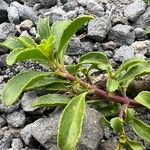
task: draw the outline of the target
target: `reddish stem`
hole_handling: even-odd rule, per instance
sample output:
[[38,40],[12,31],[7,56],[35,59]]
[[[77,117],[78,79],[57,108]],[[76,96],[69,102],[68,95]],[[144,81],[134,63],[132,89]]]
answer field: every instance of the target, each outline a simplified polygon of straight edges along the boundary
[[119,103],[123,105],[124,104],[129,105],[131,107],[141,107],[142,105],[134,100],[135,99],[131,99],[127,97],[124,97],[116,95],[110,95],[105,91],[100,89],[96,86],[95,85],[91,85],[87,83],[86,82],[81,80],[77,78],[71,74],[67,72],[62,72],[62,76],[66,78],[70,81],[72,82],[77,81],[79,84],[80,82],[80,85],[88,89],[93,91],[96,95],[106,100],[115,102]]
[[128,104],[123,104],[120,110],[119,114],[119,118],[123,118],[124,113],[126,108],[127,108]]

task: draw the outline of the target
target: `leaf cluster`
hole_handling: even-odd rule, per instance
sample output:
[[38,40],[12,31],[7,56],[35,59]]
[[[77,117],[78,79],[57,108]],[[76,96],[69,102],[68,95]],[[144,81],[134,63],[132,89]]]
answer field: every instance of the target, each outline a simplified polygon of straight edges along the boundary
[[[12,52],[7,56],[6,61],[9,66],[19,61],[32,60],[48,67],[52,72],[34,71],[30,71],[22,72],[10,79],[3,90],[2,101],[7,105],[11,105],[16,102],[23,91],[34,90],[40,88],[55,92],[51,94],[44,95],[39,97],[32,103],[33,107],[47,107],[64,106],[65,108],[62,113],[60,120],[58,131],[57,142],[59,149],[64,150],[73,150],[75,147],[81,135],[82,127],[86,105],[94,107],[103,114],[101,121],[119,134],[118,149],[121,149],[124,144],[129,149],[135,150],[139,149],[140,150],[145,149],[141,143],[132,140],[128,138],[124,130],[125,123],[128,123],[132,127],[134,132],[144,139],[150,141],[150,126],[136,118],[134,107],[143,107],[150,108],[150,91],[143,91],[137,95],[134,99],[130,99],[126,94],[127,89],[134,79],[136,79],[144,75],[150,75],[150,61],[138,58],[133,58],[125,62],[114,71],[113,68],[105,54],[101,52],[90,52],[80,57],[77,64],[66,66],[64,63],[64,56],[66,52],[69,41],[74,34],[86,23],[94,17],[83,15],[72,21],[68,20],[55,22],[50,28],[49,23],[49,18],[41,18],[37,24],[37,28],[40,39],[40,43],[38,44],[30,37],[22,35],[18,37],[9,39],[0,44],[2,46],[9,48]],[[94,85],[90,73],[93,69],[106,74],[107,78],[105,91]],[[66,92],[70,96],[61,95],[61,91]],[[83,81],[81,77],[81,73],[85,77]],[[106,119],[112,117],[109,121]]]

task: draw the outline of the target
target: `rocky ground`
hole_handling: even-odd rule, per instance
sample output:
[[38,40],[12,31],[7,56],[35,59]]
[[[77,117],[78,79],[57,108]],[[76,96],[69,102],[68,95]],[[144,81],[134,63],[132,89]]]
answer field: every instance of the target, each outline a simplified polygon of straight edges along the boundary
[[[24,34],[32,36],[36,41],[38,37],[36,30],[36,24],[40,16],[49,16],[51,24],[57,20],[70,19],[72,20],[81,14],[91,14],[96,17],[83,28],[71,40],[65,57],[66,63],[70,64],[76,61],[77,57],[89,51],[104,51],[114,64],[116,64],[134,56],[143,57],[141,58],[149,59],[150,53],[150,39],[148,35],[145,35],[144,30],[150,23],[150,7],[142,0],[15,0],[17,1],[9,0],[0,0],[0,42],[2,42],[8,38]],[[57,127],[61,109],[59,108],[32,108],[30,104],[39,94],[37,91],[30,91],[23,94],[20,101],[13,106],[7,107],[4,104],[0,103],[0,150],[57,150],[56,141]],[[100,125],[99,122],[100,113],[93,108],[87,107],[82,136],[77,146],[76,150],[114,150],[116,145],[116,134],[112,132],[109,128],[105,128]],[[0,90],[1,92],[7,80],[17,73],[23,70],[27,69],[48,70],[41,65],[31,62],[26,62],[18,63],[14,66],[8,67],[5,62],[5,58],[9,52],[8,49],[0,48]],[[148,123],[150,123],[150,115],[148,111],[138,114]],[[150,144],[145,141],[142,141],[148,150],[150,148]],[[130,136],[135,139],[138,137],[129,131]]]

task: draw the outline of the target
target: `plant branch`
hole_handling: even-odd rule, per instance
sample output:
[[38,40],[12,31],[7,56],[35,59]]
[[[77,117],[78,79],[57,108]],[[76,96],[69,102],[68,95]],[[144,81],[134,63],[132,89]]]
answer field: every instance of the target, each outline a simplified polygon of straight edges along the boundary
[[109,95],[106,91],[99,89],[96,85],[92,85],[86,82],[81,80],[78,78],[77,78],[71,74],[67,72],[62,72],[62,70],[60,74],[63,76],[63,77],[68,79],[68,80],[72,82],[76,81],[77,82],[82,86],[88,89],[93,91],[96,95],[108,101],[110,101],[122,104],[122,105],[125,104],[129,104],[129,107],[141,107],[144,105],[142,105],[134,100],[135,99],[131,99],[127,97],[124,97],[116,95]]
[[119,114],[119,118],[123,118],[124,113],[126,108],[127,108],[128,104],[123,104],[121,107]]

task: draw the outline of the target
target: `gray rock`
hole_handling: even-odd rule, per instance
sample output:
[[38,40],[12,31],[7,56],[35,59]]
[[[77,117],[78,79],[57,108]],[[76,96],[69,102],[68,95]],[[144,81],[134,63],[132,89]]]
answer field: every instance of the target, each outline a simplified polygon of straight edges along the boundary
[[0,36],[1,34],[0,38],[0,42],[2,42],[11,37],[14,37],[17,31],[15,25],[10,23],[4,23],[0,24]]
[[76,1],[72,1],[70,2],[69,2],[63,5],[62,9],[67,12],[72,10],[76,10],[75,9],[77,6],[77,2]]
[[11,146],[13,150],[21,150],[23,148],[23,144],[20,138],[16,138],[12,139],[12,141]]
[[145,34],[145,30],[141,28],[135,28],[134,32],[135,34],[136,39],[140,39],[144,38]]
[[103,137],[103,131],[99,121],[100,115],[100,113],[94,109],[87,107],[87,109],[85,115],[84,124],[82,133],[81,137],[77,146],[77,150],[96,150],[98,148],[100,140],[101,141]]
[[115,42],[111,41],[110,41],[108,42],[107,42],[103,44],[103,48],[106,50],[115,50],[117,46]]
[[36,28],[34,27],[32,27],[29,32],[32,36],[36,36]]
[[39,0],[41,3],[45,8],[49,8],[56,5],[57,4],[57,0]]
[[134,57],[134,51],[131,47],[124,45],[122,46],[118,49],[116,50],[114,56],[113,57],[115,61],[121,61],[121,62],[133,57]]
[[102,17],[97,17],[91,21],[89,22],[88,27],[88,36],[97,41],[101,41],[105,39],[107,34],[111,28],[111,18],[108,16],[104,16]]
[[[56,146],[56,142],[57,130],[60,114],[61,113],[57,113],[57,114],[50,115],[52,116],[48,118],[41,118],[36,121],[35,122],[28,125],[21,131],[21,136],[24,142],[27,144],[31,143],[31,140],[35,139],[47,149],[49,149],[53,147],[55,148]],[[100,115],[97,111],[91,108],[87,107],[87,111],[86,111],[83,129],[83,132],[81,138],[77,147],[78,150],[84,148],[85,148],[88,150],[95,150],[103,136],[103,132],[101,127],[99,123],[99,119]]]
[[25,30],[30,30],[33,26],[34,25],[32,21],[30,20],[23,20],[25,21],[21,22],[20,27],[20,29],[24,31]]
[[31,7],[35,5],[35,4],[41,2],[38,0],[20,0],[25,3],[24,4]]
[[66,13],[62,8],[58,7],[54,8],[50,11],[51,12],[47,14],[47,13],[43,15],[49,15],[50,17],[50,22],[51,24],[55,22],[55,21],[62,20],[63,20],[63,17]]
[[137,41],[131,44],[130,47],[134,50],[135,54],[139,54],[144,55],[148,53],[149,53],[150,49],[150,41],[148,40],[144,41]]
[[100,148],[98,149],[107,150],[115,150],[117,147],[117,143],[118,143],[117,139],[113,138],[105,141],[102,141],[100,144]]
[[0,103],[0,112],[9,113],[11,113],[19,108],[19,103],[17,103],[13,105],[9,106],[7,106],[3,103]]
[[99,17],[101,17],[104,13],[104,9],[101,4],[100,5],[97,1],[93,0],[78,0],[78,3],[83,6],[86,7],[86,10],[91,13]]
[[10,6],[8,10],[8,18],[11,23],[18,24],[20,22],[19,13],[17,8],[13,6]]
[[80,39],[77,37],[76,38],[72,38],[69,43],[67,51],[68,56],[69,55],[78,55],[83,53],[83,50]]
[[1,13],[0,18],[0,23],[7,22],[8,21],[8,17],[7,14],[8,16],[7,8],[8,10],[8,5],[5,1],[1,0],[0,3],[0,15]]
[[128,21],[126,17],[122,16],[118,16],[118,15],[114,17],[112,21],[112,25],[114,26],[118,24],[128,25]]
[[64,18],[71,20],[75,19],[77,16],[78,15],[76,10],[71,11],[67,12],[64,16]]
[[26,145],[32,145],[32,141],[34,141],[31,131],[32,124],[30,124],[26,125],[21,131],[20,134],[22,139]]
[[22,5],[19,3],[15,1],[11,3],[11,7],[12,6],[16,7],[19,13],[19,18],[20,16],[21,20],[25,20],[28,19],[33,21],[34,23],[37,19],[37,16],[35,10],[34,12],[32,8],[28,6]]
[[42,114],[45,109],[46,108],[40,108],[36,107],[36,108],[32,106],[32,102],[37,98],[37,93],[33,91],[28,91],[30,92],[26,92],[24,93],[22,98],[21,99],[21,106],[23,110],[24,111],[29,113],[38,114]]
[[108,35],[108,38],[113,41],[119,46],[124,45],[129,45],[134,42],[135,39],[134,28],[131,26],[119,24],[115,26],[110,30],[110,31]]
[[0,138],[0,150],[7,150],[10,146],[10,144],[12,140],[13,136],[9,131],[5,131],[2,136],[2,138]]
[[1,128],[6,124],[6,120],[1,116],[0,117],[0,128]]
[[137,19],[135,25],[136,27],[145,28],[149,26],[150,24],[150,5],[146,10],[144,14]]
[[93,51],[93,48],[94,46],[92,42],[86,41],[88,42],[81,42],[81,46],[82,46],[84,52],[88,52]]
[[135,0],[134,2],[126,7],[124,11],[124,15],[131,21],[134,21],[144,13],[146,9],[146,3],[142,0]]
[[24,113],[22,112],[15,111],[7,115],[7,123],[13,127],[17,128],[20,127],[24,126],[26,118]]

